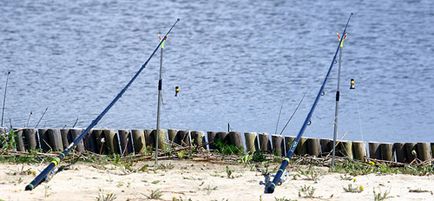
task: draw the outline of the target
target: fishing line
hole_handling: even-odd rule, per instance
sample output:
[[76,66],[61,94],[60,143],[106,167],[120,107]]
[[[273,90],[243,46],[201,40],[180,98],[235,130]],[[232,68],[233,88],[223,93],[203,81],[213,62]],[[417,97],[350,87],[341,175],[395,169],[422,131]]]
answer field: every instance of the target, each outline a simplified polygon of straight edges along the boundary
[[51,161],[49,165],[32,180],[25,188],[25,190],[32,190],[39,185],[42,181],[47,180],[48,176],[55,173],[54,168],[59,165],[60,161],[64,159],[66,155],[68,155],[71,149],[73,149],[76,145],[80,143],[93,127],[97,125],[98,123],[103,117],[112,107],[122,96],[130,86],[136,79],[145,68],[151,59],[155,54],[167,37],[172,30],[179,21],[179,19],[174,23],[164,37],[159,43],[145,62],[125,86],[116,96],[104,110],[93,120],[87,128],[82,131],[80,135],[76,137],[72,143],[61,153]]
[[7,73],[7,77],[6,80],[4,93],[2,107],[1,125],[1,127],[3,127],[5,106],[5,104],[7,93],[8,83],[9,77],[11,72],[10,71]]

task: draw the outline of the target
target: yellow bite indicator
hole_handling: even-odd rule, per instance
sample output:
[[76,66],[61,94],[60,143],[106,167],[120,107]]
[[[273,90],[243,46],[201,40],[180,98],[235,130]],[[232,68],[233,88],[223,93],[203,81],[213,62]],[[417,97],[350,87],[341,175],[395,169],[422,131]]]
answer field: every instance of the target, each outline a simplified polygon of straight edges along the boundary
[[355,89],[355,80],[353,79],[351,79],[350,84],[350,89]]
[[175,98],[177,96],[180,91],[180,87],[179,86],[175,86]]

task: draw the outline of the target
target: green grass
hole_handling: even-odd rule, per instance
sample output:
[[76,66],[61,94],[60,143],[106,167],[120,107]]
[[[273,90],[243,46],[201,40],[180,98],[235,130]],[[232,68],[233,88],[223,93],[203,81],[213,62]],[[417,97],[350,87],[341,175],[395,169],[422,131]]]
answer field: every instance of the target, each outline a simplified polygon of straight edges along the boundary
[[220,139],[218,139],[214,141],[214,145],[217,149],[219,153],[226,155],[240,155],[242,152],[242,148],[240,147],[234,146],[236,145],[227,144],[222,140]]

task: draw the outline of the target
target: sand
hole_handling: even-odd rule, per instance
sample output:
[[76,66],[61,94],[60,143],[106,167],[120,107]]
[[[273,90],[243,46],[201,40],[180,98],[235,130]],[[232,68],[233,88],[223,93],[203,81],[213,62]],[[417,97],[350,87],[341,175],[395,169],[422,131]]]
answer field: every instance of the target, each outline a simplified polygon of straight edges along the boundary
[[[24,191],[25,185],[33,179],[35,171],[43,170],[44,165],[9,164],[0,163],[0,199],[13,201],[36,200],[96,200],[111,193],[116,196],[116,200],[150,200],[151,192],[159,190],[161,194],[160,200],[173,200],[174,197],[180,200],[241,200],[245,201],[274,200],[281,198],[296,200],[374,200],[373,188],[378,192],[390,191],[388,200],[434,200],[434,176],[388,175],[377,175],[373,174],[355,177],[355,181],[342,179],[353,179],[342,174],[330,173],[324,168],[317,171],[324,174],[319,177],[317,181],[309,180],[303,175],[294,179],[296,172],[292,172],[286,181],[282,185],[277,187],[274,194],[263,194],[264,186],[258,184],[263,180],[263,176],[253,168],[237,164],[228,165],[203,162],[177,160],[175,161],[166,160],[160,162],[165,168],[153,168],[153,162],[139,163],[134,166],[132,172],[122,167],[111,165],[102,166],[86,163],[79,163],[72,165],[70,169],[59,172],[48,182],[42,184],[33,191]],[[299,192],[303,185],[315,188],[313,198],[299,197]],[[356,186],[363,186],[364,190],[359,193],[345,192],[343,188],[349,184]],[[232,171],[231,178],[227,177],[226,166]],[[146,164],[151,165],[143,171],[136,171]],[[420,190],[428,192],[410,192],[410,190]]]

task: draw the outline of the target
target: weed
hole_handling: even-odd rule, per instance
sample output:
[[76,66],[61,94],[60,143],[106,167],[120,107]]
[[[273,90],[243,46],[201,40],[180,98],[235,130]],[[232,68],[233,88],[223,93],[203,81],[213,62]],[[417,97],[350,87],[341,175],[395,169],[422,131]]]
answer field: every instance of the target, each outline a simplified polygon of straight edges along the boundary
[[161,181],[160,180],[156,180],[151,182],[153,184],[157,184]]
[[113,193],[106,193],[108,194],[103,193],[103,192],[100,188],[100,191],[98,197],[96,197],[96,200],[99,201],[113,201],[117,198],[115,194]]
[[[178,198],[174,197],[173,196],[172,201],[183,201],[185,200],[181,197]],[[192,201],[192,199],[190,198],[187,199],[187,200],[184,201]]]
[[361,184],[360,186],[356,185],[352,186],[354,185],[351,183],[347,185],[349,186],[347,187],[343,187],[343,188],[345,192],[356,193],[361,193],[364,189],[364,188]]
[[305,177],[307,180],[311,180],[316,182],[318,181],[320,176],[322,175],[320,171],[312,166],[309,166],[308,168],[304,170],[302,167],[302,169],[298,169],[297,171],[300,175],[305,176]]
[[202,190],[206,190],[207,191],[207,195],[209,195],[213,190],[217,190],[217,186],[212,187],[209,185]]
[[353,177],[349,175],[345,174],[344,175],[340,175],[340,179],[342,180],[346,180],[349,181],[353,179]]
[[172,163],[162,163],[156,168],[164,171],[166,171],[172,169],[175,167]]
[[252,161],[255,162],[262,162],[266,161],[266,156],[260,151],[255,151],[254,153],[253,151],[252,157]]
[[314,198],[314,194],[316,189],[314,187],[305,185],[300,188],[302,189],[299,189],[298,196],[304,198]]
[[227,165],[225,171],[227,175],[227,178],[232,179],[235,177],[231,174],[233,174],[233,170],[231,170]]
[[149,196],[145,196],[149,199],[161,199],[162,195],[162,192],[158,189],[156,190],[151,190],[151,194]]
[[378,191],[375,190],[375,188],[373,188],[374,198],[375,201],[381,201],[391,198],[391,196],[389,196],[390,191],[386,190],[385,192],[382,192],[381,189],[378,188]]
[[242,149],[241,148],[234,145],[226,144],[223,140],[219,139],[218,139],[214,141],[214,145],[217,149],[219,153],[221,153],[225,155],[238,155],[242,153]]

